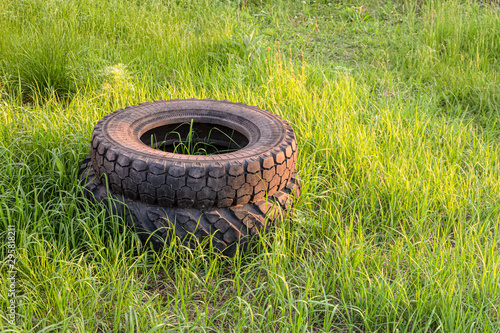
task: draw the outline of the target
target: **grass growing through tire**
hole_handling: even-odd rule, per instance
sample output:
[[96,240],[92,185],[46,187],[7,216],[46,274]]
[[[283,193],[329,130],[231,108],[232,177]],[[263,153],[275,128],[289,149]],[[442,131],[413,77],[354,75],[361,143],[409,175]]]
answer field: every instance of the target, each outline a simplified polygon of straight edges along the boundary
[[[284,1],[213,2],[195,1],[48,1],[0,1],[0,76],[0,237],[5,240],[7,225],[16,226],[16,325],[8,324],[9,276],[7,262],[0,263],[0,330],[15,332],[246,332],[499,332],[500,290],[500,153],[498,119],[499,34],[500,12],[494,2],[440,1],[292,2]],[[293,218],[284,221],[274,234],[263,238],[254,253],[229,259],[208,251],[186,249],[174,241],[158,254],[144,248],[128,229],[120,230],[121,217],[109,216],[84,200],[75,176],[81,161],[88,155],[92,128],[101,117],[122,106],[159,99],[194,97],[234,100],[268,109],[290,121],[296,132],[299,148],[298,166],[303,192]],[[31,42],[40,36],[63,43],[59,49],[71,48],[63,67],[53,63],[68,53],[32,52],[31,48],[49,44]],[[122,62],[128,74],[112,82],[100,73]],[[33,77],[55,87],[31,90]],[[0,241],[1,258],[7,254],[6,241]],[[255,44],[248,44],[249,36],[264,36]],[[100,89],[107,82],[112,90]]]
[[[234,131],[229,135],[220,129],[216,127],[211,128],[207,136],[205,137],[200,137],[200,136],[193,127],[194,123],[194,119],[189,122],[181,123],[173,130],[167,133],[164,140],[158,142],[155,137],[155,135],[151,135],[150,142],[151,140],[151,148],[167,151],[168,145],[166,138],[172,135],[177,136],[177,140],[172,140],[173,153],[188,155],[213,155],[233,152],[238,150],[242,147],[233,139]],[[212,131],[218,132],[226,137],[229,141],[226,149],[221,149],[211,142]],[[189,129],[184,138],[177,130],[184,125],[188,125]],[[236,146],[235,148],[231,148],[231,145]]]

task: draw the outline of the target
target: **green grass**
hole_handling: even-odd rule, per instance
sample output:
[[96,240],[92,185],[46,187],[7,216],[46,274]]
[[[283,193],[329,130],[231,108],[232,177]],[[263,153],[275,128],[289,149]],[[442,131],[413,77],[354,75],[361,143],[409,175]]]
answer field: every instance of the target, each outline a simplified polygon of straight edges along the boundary
[[[158,138],[155,134],[151,134],[150,141],[150,147],[158,150],[167,151],[177,154],[194,155],[210,155],[228,153],[236,151],[242,148],[233,138],[235,130],[227,133],[217,126],[211,127],[206,135],[198,130],[192,118],[191,121],[182,123],[177,126],[171,131],[165,134],[163,138]],[[224,145],[215,143],[212,132],[220,135],[228,141]]]
[[[495,4],[460,1],[395,1],[232,1],[40,1],[0,1],[0,238],[7,239],[7,225],[16,225],[16,279],[17,323],[12,327],[6,318],[9,296],[7,262],[0,263],[0,330],[7,332],[496,332],[500,331],[500,154],[499,133],[500,7]],[[101,117],[123,106],[159,99],[192,98],[227,99],[266,108],[290,121],[295,130],[299,145],[298,168],[303,190],[293,217],[285,220],[273,235],[265,236],[252,252],[230,259],[202,249],[190,250],[173,241],[160,254],[143,247],[130,230],[120,228],[122,217],[110,216],[84,199],[76,177],[80,161],[89,154],[92,128]],[[7,242],[1,242],[2,259],[7,256]]]

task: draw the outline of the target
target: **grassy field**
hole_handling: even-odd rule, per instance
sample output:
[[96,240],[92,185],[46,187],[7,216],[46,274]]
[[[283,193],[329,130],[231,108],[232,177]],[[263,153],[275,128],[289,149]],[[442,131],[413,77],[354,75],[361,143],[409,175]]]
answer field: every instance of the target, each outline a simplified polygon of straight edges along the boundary
[[[0,0],[0,268],[0,332],[500,332],[500,6],[496,2],[381,0],[349,1],[234,0],[222,1],[136,0]],[[298,169],[303,190],[294,217],[284,221],[274,234],[264,237],[253,251],[230,259],[209,251],[187,249],[174,242],[158,254],[141,245],[130,229],[120,230],[121,217],[106,217],[103,210],[85,201],[75,175],[81,162],[89,153],[92,128],[101,117],[123,106],[159,99],[190,97],[224,99],[255,105],[279,114],[294,126],[299,146]],[[15,326],[9,317],[11,300],[17,313]],[[9,261],[8,250],[15,247],[15,263]],[[9,225],[15,227],[15,241],[9,237]]]

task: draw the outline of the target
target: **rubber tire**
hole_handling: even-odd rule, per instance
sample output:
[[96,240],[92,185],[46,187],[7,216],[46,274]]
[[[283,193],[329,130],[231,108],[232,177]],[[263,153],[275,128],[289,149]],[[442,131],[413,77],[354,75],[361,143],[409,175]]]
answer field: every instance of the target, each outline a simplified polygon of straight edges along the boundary
[[214,247],[227,256],[232,256],[236,253],[238,244],[241,250],[245,250],[248,242],[264,232],[268,231],[275,225],[287,214],[292,215],[295,199],[300,195],[300,186],[298,178],[294,174],[285,188],[264,200],[258,202],[224,208],[215,208],[203,210],[191,208],[186,209],[171,207],[161,207],[126,198],[122,195],[111,194],[107,191],[106,186],[96,180],[96,176],[90,162],[90,158],[86,158],[79,169],[78,177],[85,190],[85,196],[92,201],[109,208],[111,203],[113,214],[124,216],[128,224],[135,229],[140,239],[145,243],[150,242],[155,250],[160,250],[165,243],[171,242],[173,235],[179,237],[184,244],[193,247],[199,242],[203,242],[206,237],[213,235],[211,241]]
[[[100,120],[94,128],[91,145],[92,163],[94,170],[103,183],[105,174],[112,192],[125,195],[127,198],[167,207],[196,208],[225,207],[263,200],[266,195],[273,195],[286,186],[296,171],[296,140],[293,130],[289,124],[278,116],[256,107],[225,101],[188,99],[182,100],[159,101],[132,106],[116,111]],[[168,124],[185,122],[190,120],[226,126],[243,134],[249,140],[248,145],[237,151],[224,154],[204,156],[176,154],[162,151],[149,147],[140,140],[141,135],[154,128]]]

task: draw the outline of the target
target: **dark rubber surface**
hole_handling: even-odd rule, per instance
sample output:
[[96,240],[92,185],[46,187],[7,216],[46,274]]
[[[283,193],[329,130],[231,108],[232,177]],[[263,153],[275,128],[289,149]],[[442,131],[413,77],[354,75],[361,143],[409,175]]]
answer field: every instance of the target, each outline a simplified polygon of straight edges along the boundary
[[[130,199],[167,207],[194,208],[225,207],[263,200],[266,195],[273,195],[285,187],[296,171],[296,141],[294,133],[289,124],[278,116],[256,107],[226,101],[194,100],[180,100],[160,101],[132,106],[117,111],[101,119],[94,128],[91,146],[92,167],[103,183],[106,176],[112,193],[121,194]],[[153,130],[178,123],[191,121],[228,127],[242,134],[248,141],[244,147],[234,152],[216,155],[183,155],[166,152],[152,148],[141,141],[141,137]]]
[[213,246],[228,256],[234,256],[238,243],[243,250],[251,239],[279,222],[285,214],[291,214],[295,199],[300,195],[300,186],[297,178],[293,175],[287,185],[281,190],[264,200],[226,208],[216,208],[203,210],[191,208],[185,209],[173,207],[163,207],[147,204],[137,200],[130,200],[121,195],[112,194],[108,196],[106,186],[96,180],[96,174],[91,166],[90,157],[83,161],[78,177],[85,188],[85,195],[91,200],[109,207],[110,202],[109,197],[113,198],[111,206],[115,214],[125,216],[129,225],[134,227],[143,242],[151,242],[156,250],[160,250],[164,243],[170,241],[173,235],[177,236],[187,245],[191,245],[197,241],[203,241],[208,235],[213,235],[212,242]]

